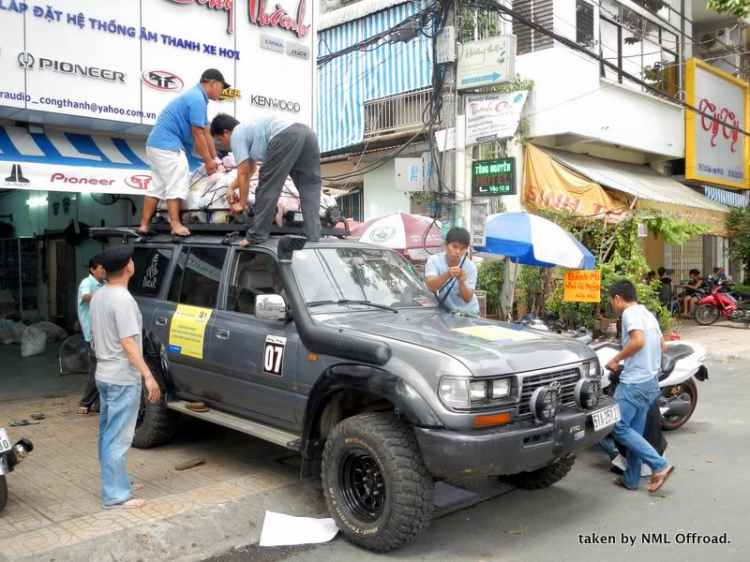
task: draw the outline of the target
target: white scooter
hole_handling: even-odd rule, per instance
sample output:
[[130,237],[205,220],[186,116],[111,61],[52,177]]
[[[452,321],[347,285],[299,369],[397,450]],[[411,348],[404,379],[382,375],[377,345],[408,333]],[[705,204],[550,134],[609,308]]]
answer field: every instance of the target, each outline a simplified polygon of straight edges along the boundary
[[[662,358],[661,373],[659,377],[660,394],[659,399],[662,430],[675,430],[685,424],[693,414],[698,400],[698,389],[694,379],[704,381],[708,379],[708,373],[704,364],[706,355],[705,349],[702,345],[681,341],[667,342],[667,349]],[[602,368],[602,388],[605,393],[613,395],[614,389],[611,378],[612,373],[604,367],[620,350],[621,346],[613,342],[589,343],[597,354]]]

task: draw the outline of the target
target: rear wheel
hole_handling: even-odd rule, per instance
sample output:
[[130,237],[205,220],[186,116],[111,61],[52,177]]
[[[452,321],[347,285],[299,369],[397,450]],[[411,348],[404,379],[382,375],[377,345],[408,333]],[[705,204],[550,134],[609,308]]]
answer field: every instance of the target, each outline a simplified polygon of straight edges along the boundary
[[322,476],[325,497],[329,511],[341,531],[349,541],[363,548],[376,552],[387,552],[404,546],[412,541],[428,526],[434,507],[434,482],[423,463],[418,444],[412,430],[407,424],[390,413],[372,413],[358,415],[344,420],[335,427],[327,439],[324,452]]
[[669,407],[670,402],[679,401],[689,404],[684,413],[671,415],[667,412],[661,416],[661,425],[663,430],[674,430],[683,426],[691,417],[697,405],[698,395],[698,390],[694,380],[691,378],[686,381],[678,385],[669,386],[662,389],[661,394],[659,399],[660,407]]
[[0,513],[4,509],[7,503],[8,497],[8,492],[7,488],[6,475],[0,475]]
[[537,470],[510,475],[502,476],[499,478],[515,487],[530,490],[539,490],[550,486],[558,482],[568,474],[573,467],[576,457],[573,453],[556,459],[550,464]]
[[160,382],[165,379],[161,375],[161,367],[157,365],[151,356],[146,355],[145,360],[150,370],[160,385],[161,391],[161,398],[153,404],[148,400],[145,386],[143,387],[133,443],[134,447],[142,449],[157,447],[171,442],[176,435],[179,417],[178,413],[168,409],[166,403],[166,397],[164,385]]
[[703,304],[696,307],[693,315],[696,322],[701,325],[707,326],[716,322],[720,316],[720,312],[718,308],[711,304]]

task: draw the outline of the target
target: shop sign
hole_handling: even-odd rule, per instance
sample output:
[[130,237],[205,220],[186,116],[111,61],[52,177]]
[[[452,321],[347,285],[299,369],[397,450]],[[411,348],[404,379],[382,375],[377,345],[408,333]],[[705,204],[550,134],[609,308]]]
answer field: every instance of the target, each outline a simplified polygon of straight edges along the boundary
[[184,87],[184,83],[182,79],[175,74],[168,71],[156,70],[151,70],[142,72],[142,80],[144,84],[154,89],[162,91],[169,91],[180,92]]
[[466,96],[465,113],[466,130],[465,139],[465,146],[470,146],[485,142],[513,137],[516,132],[527,96],[527,91],[511,92]]
[[686,64],[686,102],[700,112],[685,109],[686,143],[686,179],[698,182],[737,188],[750,188],[750,177],[747,172],[750,161],[750,143],[747,136],[749,112],[748,101],[749,85],[733,76],[696,59],[690,59]]
[[459,46],[459,56],[456,82],[458,89],[479,88],[513,80],[515,76],[516,37],[512,35],[505,35],[469,42]]
[[517,193],[515,177],[515,158],[503,158],[499,159],[474,161],[472,164],[472,197],[486,197],[508,195],[512,195]]
[[578,302],[599,303],[601,299],[601,273],[597,270],[564,270],[564,293],[563,300],[566,302]]

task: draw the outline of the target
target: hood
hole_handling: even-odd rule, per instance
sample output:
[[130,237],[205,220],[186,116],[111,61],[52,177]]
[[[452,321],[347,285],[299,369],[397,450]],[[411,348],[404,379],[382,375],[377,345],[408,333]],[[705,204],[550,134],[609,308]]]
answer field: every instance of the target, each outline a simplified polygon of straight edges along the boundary
[[502,375],[554,367],[597,358],[592,349],[586,345],[566,337],[538,331],[518,325],[453,315],[438,309],[422,310],[401,310],[399,314],[374,312],[353,312],[327,317],[324,322],[335,327],[354,330],[431,349],[448,355],[463,363],[476,376]]

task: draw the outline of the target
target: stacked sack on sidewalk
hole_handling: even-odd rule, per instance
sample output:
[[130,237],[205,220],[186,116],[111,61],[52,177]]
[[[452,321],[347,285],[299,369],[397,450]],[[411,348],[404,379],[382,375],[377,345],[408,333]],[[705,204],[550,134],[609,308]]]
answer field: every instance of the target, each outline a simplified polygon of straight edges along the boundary
[[[187,199],[181,202],[182,222],[186,224],[225,224],[233,220],[226,197],[227,189],[230,183],[236,179],[237,172],[233,155],[229,155],[223,158],[218,172],[209,176],[205,173],[205,166],[201,165],[191,176],[189,193]],[[300,200],[299,193],[292,179],[288,177],[279,199],[275,221],[277,225],[281,225],[284,215],[288,212],[300,212]],[[247,202],[248,210],[255,205],[255,194],[259,181],[259,166],[250,180],[250,186]],[[320,218],[325,217],[328,209],[336,206],[335,197],[321,193]],[[165,221],[167,220],[165,203],[159,205],[159,216]]]

